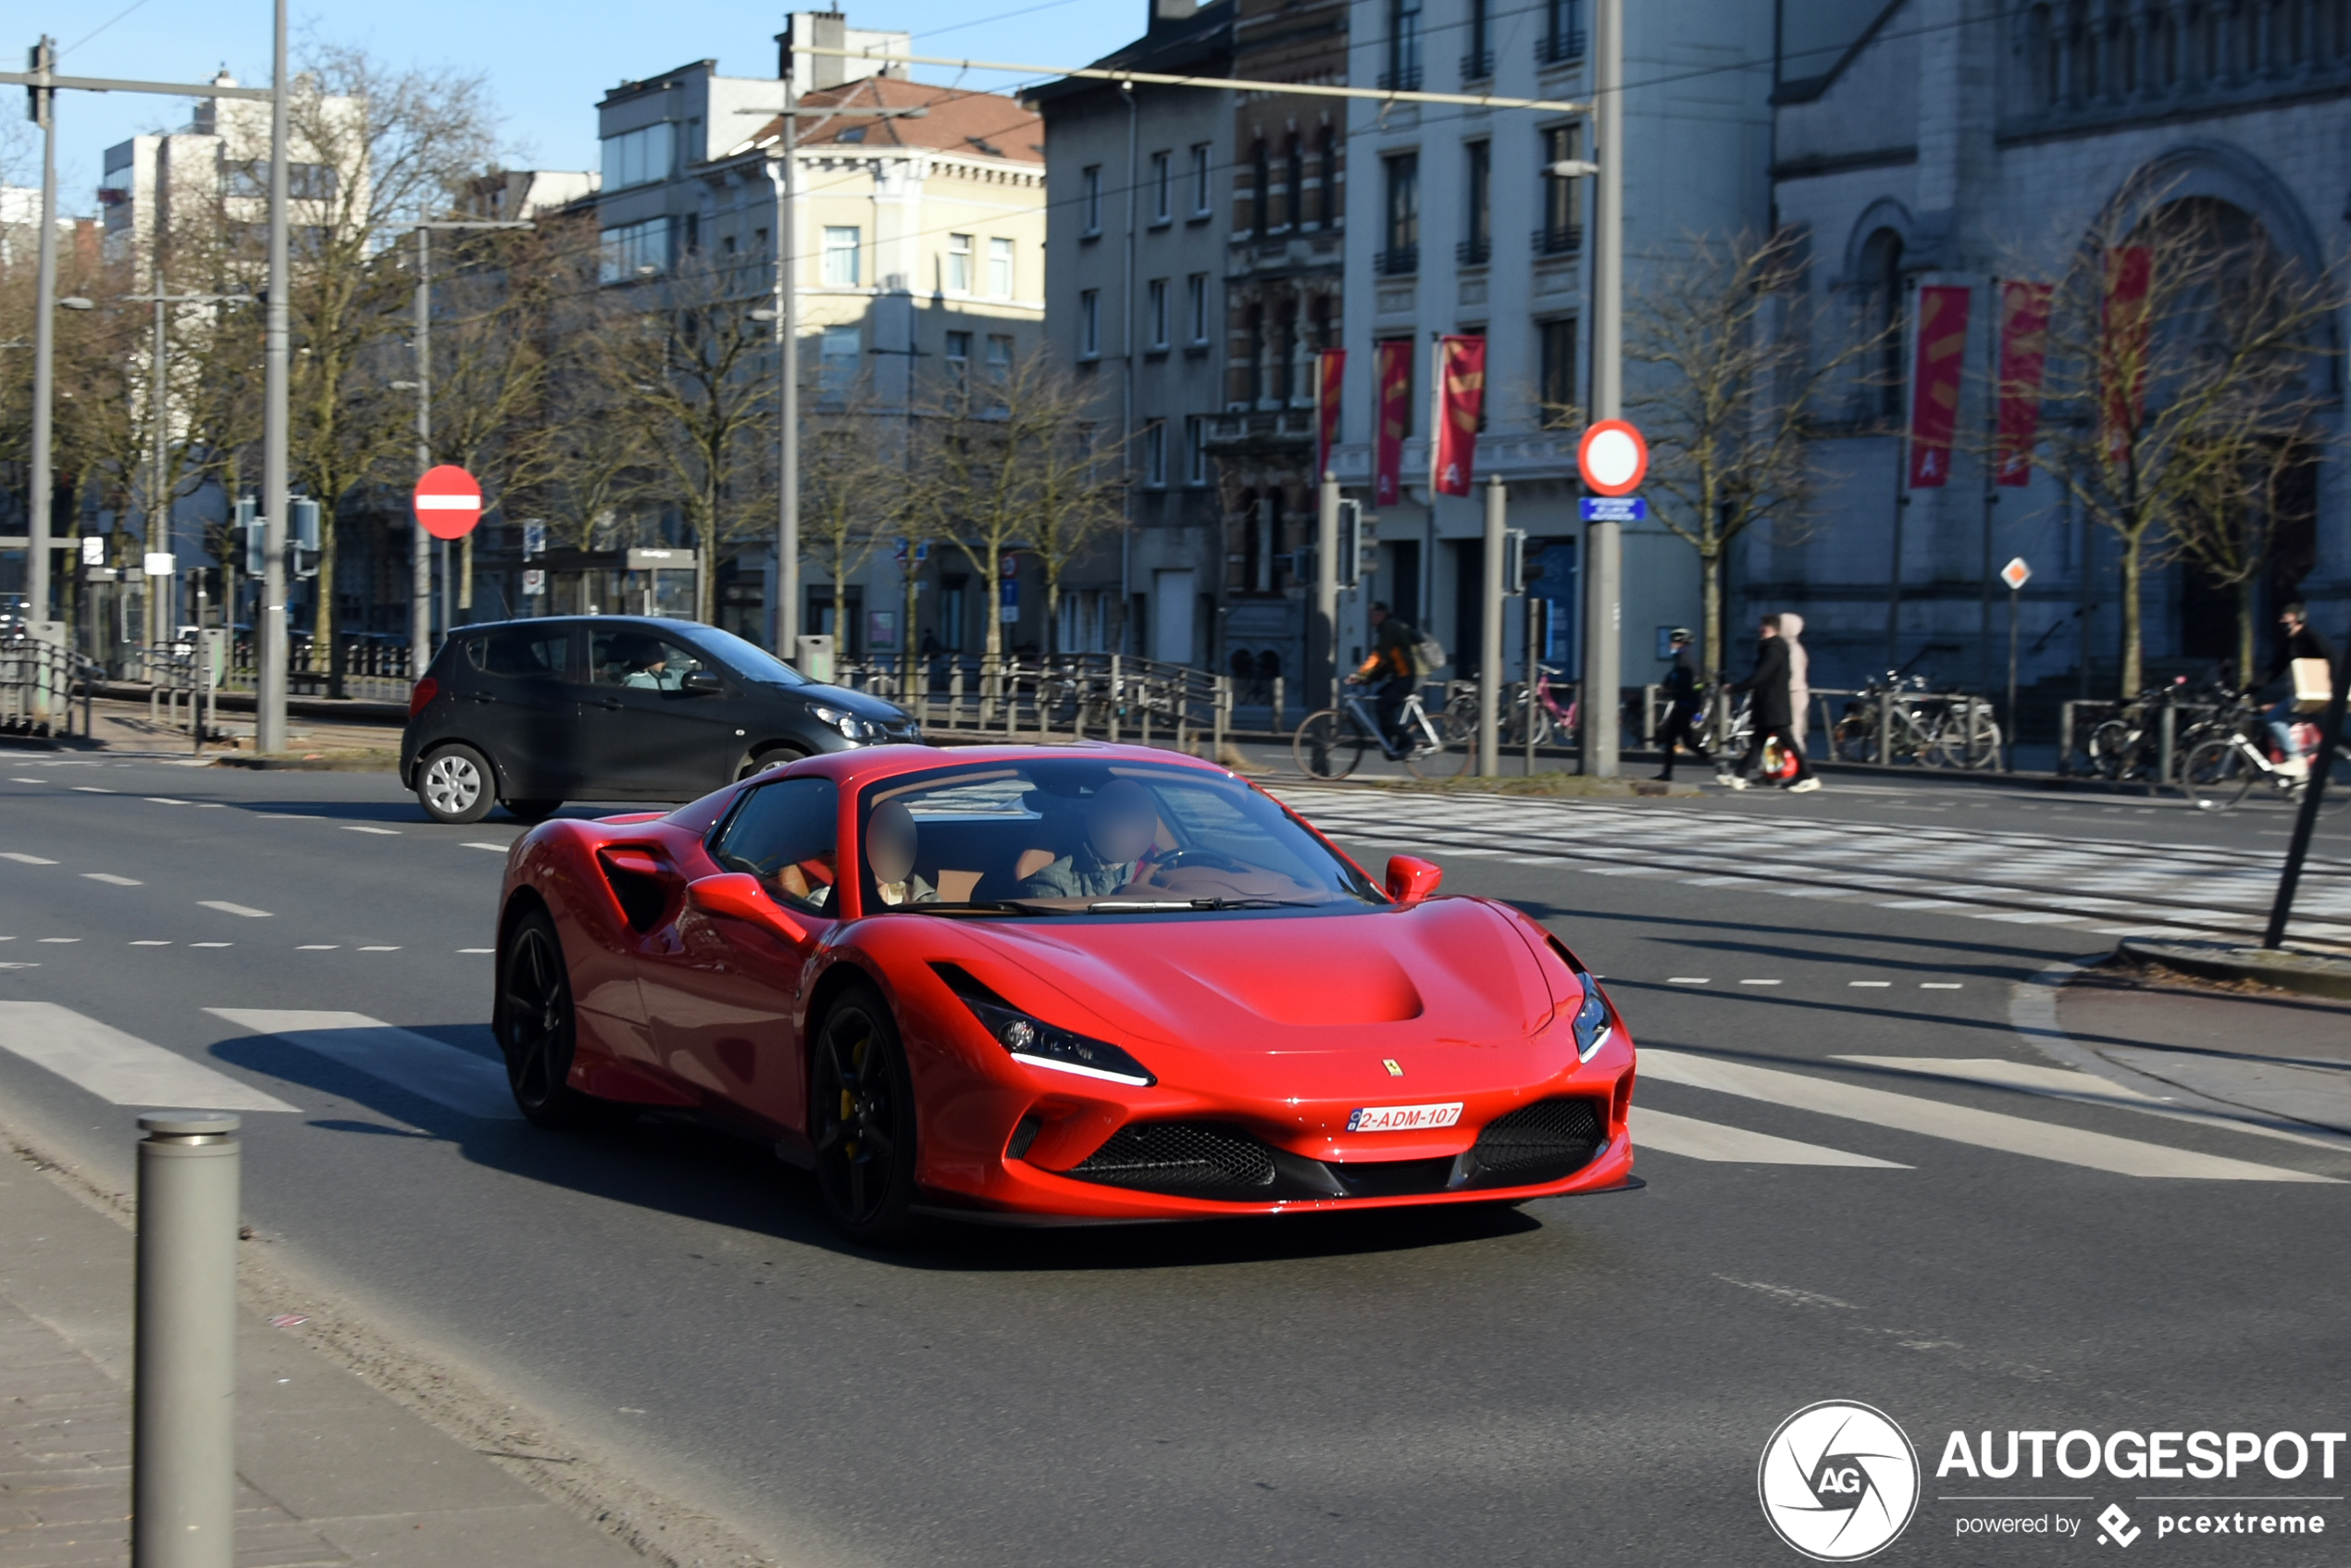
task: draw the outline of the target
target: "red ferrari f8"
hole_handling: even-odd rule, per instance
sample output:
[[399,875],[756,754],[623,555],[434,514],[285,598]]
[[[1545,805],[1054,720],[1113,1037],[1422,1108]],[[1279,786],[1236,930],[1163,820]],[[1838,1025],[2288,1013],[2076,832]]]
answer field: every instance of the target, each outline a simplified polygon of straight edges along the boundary
[[511,851],[502,895],[494,1024],[520,1109],[539,1126],[574,1125],[647,1105],[686,1108],[741,1126],[815,1174],[828,1213],[852,1238],[887,1240],[925,1214],[1032,1222],[1163,1219],[1421,1204],[1509,1201],[1630,1186],[1634,1044],[1593,976],[1548,931],[1505,903],[1435,893],[1437,867],[1399,855],[1379,883],[1291,811],[1224,768],[1154,749],[1065,744],[960,749],[895,746],[815,756],[750,778],[668,814],[544,822]]

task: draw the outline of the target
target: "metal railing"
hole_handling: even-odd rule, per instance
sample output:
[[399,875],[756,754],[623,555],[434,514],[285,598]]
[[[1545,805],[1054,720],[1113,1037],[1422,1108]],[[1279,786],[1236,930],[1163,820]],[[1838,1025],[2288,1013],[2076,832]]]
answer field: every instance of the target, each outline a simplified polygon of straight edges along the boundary
[[2185,753],[2200,739],[2208,727],[2226,711],[2223,703],[2183,694],[2171,697],[2144,697],[2136,701],[2075,700],[2060,703],[2056,773],[2060,777],[2138,779],[2162,785],[2178,784]]
[[1533,230],[1531,239],[1532,248],[1538,256],[1551,256],[1575,255],[1582,250],[1583,230],[1579,224],[1546,225]]
[[1221,753],[1231,723],[1232,690],[1228,678],[1197,668],[1117,654],[1085,653],[1044,656],[1010,654],[993,660],[940,654],[914,660],[835,661],[834,683],[872,693],[900,705],[928,733],[942,736],[1049,740],[1061,737],[1137,742],[1186,751],[1206,739],[1212,757]]
[[22,634],[0,640],[0,735],[50,740],[73,734],[73,703],[77,694],[81,701],[81,736],[91,736],[91,701],[93,683],[103,673],[93,661],[57,643]]
[[[332,651],[323,655],[315,639],[294,640],[288,651],[288,686],[291,693],[388,702],[406,702],[414,680],[407,643],[360,634],[338,634]],[[235,641],[223,681],[224,690],[251,691],[256,687],[257,668],[254,641],[247,633]]]

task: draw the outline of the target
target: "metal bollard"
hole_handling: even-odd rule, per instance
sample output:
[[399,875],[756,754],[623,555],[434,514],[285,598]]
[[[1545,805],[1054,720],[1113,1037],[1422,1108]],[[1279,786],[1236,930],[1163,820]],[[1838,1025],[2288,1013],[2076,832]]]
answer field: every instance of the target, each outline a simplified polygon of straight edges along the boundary
[[233,1555],[235,1325],[241,1152],[238,1115],[217,1112],[155,1113],[139,1118],[138,1175],[134,1379],[132,1568],[231,1568]]

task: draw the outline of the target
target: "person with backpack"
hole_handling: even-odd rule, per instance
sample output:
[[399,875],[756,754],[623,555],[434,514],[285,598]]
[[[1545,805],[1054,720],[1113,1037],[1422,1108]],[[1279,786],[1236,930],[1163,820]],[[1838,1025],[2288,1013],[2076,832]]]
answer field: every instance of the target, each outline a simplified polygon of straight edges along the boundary
[[1752,692],[1752,742],[1736,774],[1725,781],[1734,789],[1748,789],[1768,742],[1776,741],[1783,753],[1795,759],[1796,774],[1784,787],[1791,792],[1809,792],[1821,788],[1793,734],[1793,675],[1789,643],[1781,635],[1782,617],[1774,614],[1761,616],[1756,664],[1750,677],[1729,687],[1732,692]]
[[1410,751],[1410,741],[1397,734],[1397,722],[1407,698],[1412,694],[1420,678],[1419,634],[1412,627],[1393,615],[1386,602],[1375,602],[1368,609],[1375,638],[1373,650],[1357,670],[1348,678],[1351,684],[1378,680],[1375,695],[1375,711],[1382,740],[1391,751]]
[[1686,745],[1701,763],[1715,767],[1719,777],[1724,775],[1725,765],[1718,764],[1703,743],[1697,726],[1704,701],[1704,684],[1691,630],[1675,627],[1669,634],[1673,663],[1665,683],[1669,707],[1658,742],[1662,753],[1662,768],[1657,778],[1670,781],[1673,776],[1677,747]]

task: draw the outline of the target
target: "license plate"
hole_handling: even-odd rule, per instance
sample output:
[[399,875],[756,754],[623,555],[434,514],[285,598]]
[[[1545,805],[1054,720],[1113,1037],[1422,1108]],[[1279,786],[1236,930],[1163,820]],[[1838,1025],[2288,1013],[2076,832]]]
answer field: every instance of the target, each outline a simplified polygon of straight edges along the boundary
[[1347,1126],[1349,1132],[1377,1132],[1436,1129],[1454,1126],[1460,1121],[1462,1102],[1450,1103],[1360,1108],[1350,1112]]

